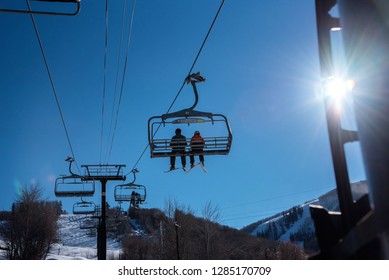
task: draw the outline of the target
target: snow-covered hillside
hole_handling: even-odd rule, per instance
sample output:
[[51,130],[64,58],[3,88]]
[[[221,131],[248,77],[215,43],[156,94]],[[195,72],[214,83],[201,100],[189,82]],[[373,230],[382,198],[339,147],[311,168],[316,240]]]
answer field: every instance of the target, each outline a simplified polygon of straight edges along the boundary
[[[308,248],[312,251],[317,246],[315,236],[315,228],[310,214],[309,205],[314,204],[323,206],[332,211],[338,211],[339,209],[336,188],[318,198],[287,210],[247,226],[242,230],[253,235],[261,236],[272,240],[289,241],[295,242],[304,248]],[[76,260],[87,259],[92,260],[97,259],[97,236],[95,228],[83,229],[79,227],[88,228],[85,223],[87,221],[83,215],[61,215],[58,222],[59,230],[59,242],[53,246],[51,251],[47,258],[61,260],[78,259]],[[107,259],[119,259],[121,251],[121,244],[118,240],[114,240],[108,233],[107,240]],[[366,182],[363,181],[352,184],[352,191],[355,201],[367,192],[367,186]],[[131,219],[129,222],[132,230],[132,234],[139,235],[145,234],[136,219]],[[0,253],[0,259],[5,257]]]
[[[85,217],[78,215],[61,215],[59,219],[59,234],[60,239],[59,243],[54,245],[47,259],[97,259],[97,241],[96,230],[86,229],[80,229],[80,225],[85,221]],[[121,251],[121,243],[108,237],[107,240],[107,259],[118,259]]]
[[[339,211],[339,206],[336,188],[316,199],[277,214],[271,217],[252,224],[244,228],[243,230],[253,235],[256,235],[275,240],[286,241],[291,241],[305,248],[309,247],[311,249],[315,248],[315,230],[313,221],[310,214],[309,205],[321,205],[331,211]],[[361,181],[352,184],[352,193],[355,201],[368,192],[366,181]]]

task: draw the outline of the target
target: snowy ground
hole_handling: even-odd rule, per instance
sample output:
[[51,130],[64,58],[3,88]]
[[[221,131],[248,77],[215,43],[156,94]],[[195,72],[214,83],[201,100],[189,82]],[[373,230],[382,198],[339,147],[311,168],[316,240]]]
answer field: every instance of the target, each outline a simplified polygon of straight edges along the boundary
[[[51,260],[97,260],[97,237],[91,234],[97,230],[85,229],[80,229],[80,225],[82,222],[84,217],[79,215],[61,215],[59,219],[59,233],[60,241],[52,247],[51,251],[47,258]],[[121,244],[111,238],[107,238],[107,251],[106,258],[111,260],[114,259],[118,259],[121,251]],[[1,250],[0,252],[0,260],[5,259]]]
[[[278,240],[289,241],[291,235],[296,233],[305,228],[304,232],[310,231],[314,232],[314,226],[313,221],[311,217],[309,206],[310,204],[323,205],[327,210],[333,211],[339,208],[338,198],[336,189],[331,191],[318,198],[301,205],[299,206],[302,210],[302,216],[278,238]],[[368,187],[366,181],[360,181],[358,182],[352,183],[351,188],[353,199],[357,200],[364,195],[368,193]],[[278,215],[277,217],[259,225],[250,234],[255,235],[259,232],[265,231],[271,223],[277,224],[278,229],[281,230],[280,225],[284,217],[283,215]],[[298,244],[303,248],[303,243]]]
[[[61,215],[59,222],[60,243],[54,245],[52,250],[47,259],[97,259],[97,236],[92,234],[97,232],[95,229],[80,229],[80,224],[84,221],[84,217],[79,215]],[[107,259],[119,259],[119,255],[121,251],[121,244],[117,241],[107,237],[107,253],[106,255]]]

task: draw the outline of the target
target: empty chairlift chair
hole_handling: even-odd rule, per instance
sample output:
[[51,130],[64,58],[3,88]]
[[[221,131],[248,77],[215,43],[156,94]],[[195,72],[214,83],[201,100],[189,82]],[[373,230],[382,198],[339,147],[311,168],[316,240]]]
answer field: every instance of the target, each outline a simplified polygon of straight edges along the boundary
[[97,219],[94,217],[89,216],[85,216],[79,220],[80,224],[80,229],[97,229],[98,227],[98,219]]
[[2,3],[0,8],[0,12],[18,13],[27,14],[49,15],[66,16],[73,16],[77,15],[80,11],[80,0],[29,0],[27,3],[28,5],[26,7],[26,0],[9,0]]
[[83,201],[74,203],[73,208],[73,214],[78,215],[91,215],[96,213],[96,207],[95,203],[82,200]]
[[75,160],[69,156],[66,160],[69,164],[69,171],[70,175],[64,175],[57,178],[55,182],[55,189],[54,189],[56,197],[89,197],[94,195],[95,191],[95,180],[86,180],[85,177],[79,175],[72,172],[72,164]]
[[87,181],[83,180],[83,177],[76,176],[70,175],[72,176],[62,176],[56,179],[55,184],[55,195],[58,197],[89,197],[94,195],[95,191],[95,181]]

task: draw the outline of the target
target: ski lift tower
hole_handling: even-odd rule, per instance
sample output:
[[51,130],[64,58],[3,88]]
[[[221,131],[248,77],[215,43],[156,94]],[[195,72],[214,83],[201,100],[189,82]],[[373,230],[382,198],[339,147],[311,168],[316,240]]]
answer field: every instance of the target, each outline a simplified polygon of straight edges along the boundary
[[85,173],[83,179],[87,181],[101,181],[101,214],[99,218],[98,230],[97,243],[97,250],[98,260],[106,260],[106,185],[108,181],[124,181],[127,179],[123,174],[123,170],[122,168],[126,165],[114,164],[100,164],[96,165],[82,165],[81,167],[85,169]]

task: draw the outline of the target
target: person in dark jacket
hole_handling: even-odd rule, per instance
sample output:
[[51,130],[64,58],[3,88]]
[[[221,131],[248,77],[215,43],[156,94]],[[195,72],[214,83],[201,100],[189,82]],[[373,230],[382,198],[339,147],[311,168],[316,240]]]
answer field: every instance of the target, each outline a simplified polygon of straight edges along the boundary
[[130,201],[131,206],[137,208],[139,207],[139,197],[140,197],[139,193],[138,193],[134,191],[132,191]]
[[205,142],[199,131],[195,131],[194,135],[192,137],[190,142],[191,150],[194,153],[190,155],[190,159],[191,167],[192,169],[194,166],[194,154],[198,154],[199,156],[200,164],[204,166],[204,157],[202,153],[205,145]]
[[187,145],[187,141],[185,136],[181,134],[181,130],[182,129],[178,128],[175,130],[175,134],[172,138],[170,144],[171,149],[172,147],[172,154],[170,157],[170,166],[171,164],[170,170],[172,170],[176,169],[175,166],[176,156],[180,155],[181,153],[181,161],[182,167],[185,172],[186,168],[186,157],[182,154],[184,154],[186,145]]

